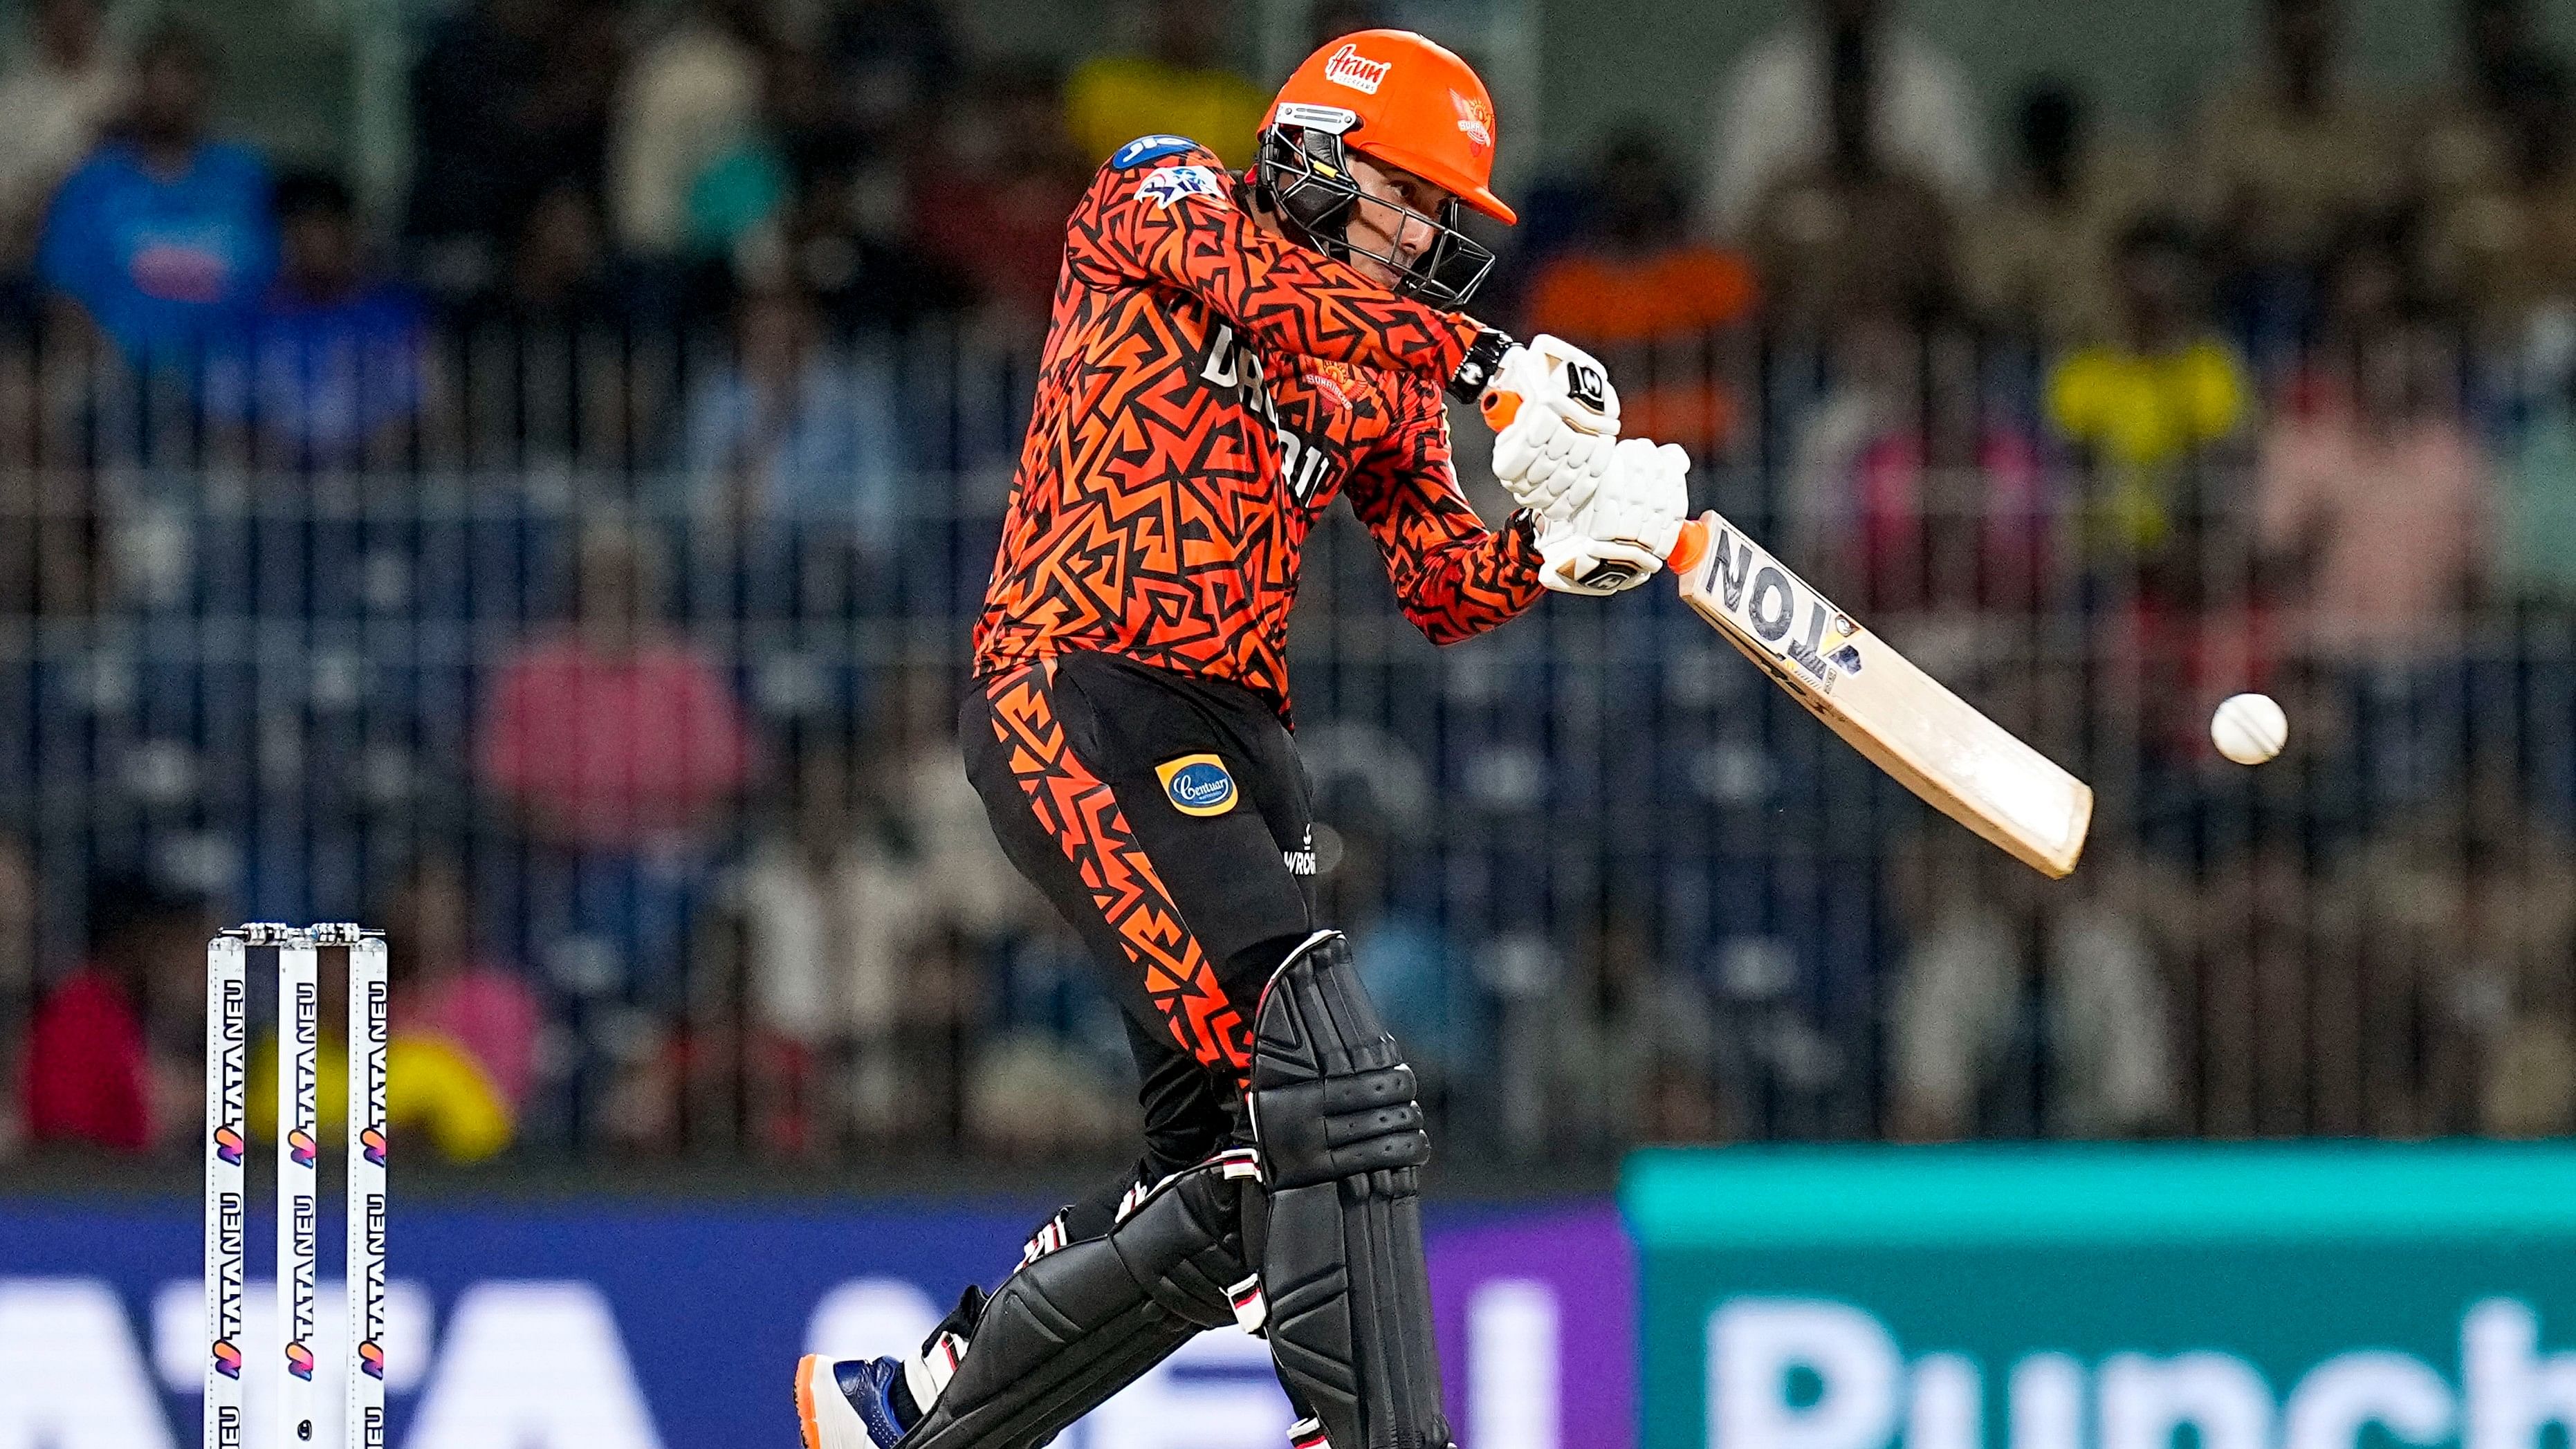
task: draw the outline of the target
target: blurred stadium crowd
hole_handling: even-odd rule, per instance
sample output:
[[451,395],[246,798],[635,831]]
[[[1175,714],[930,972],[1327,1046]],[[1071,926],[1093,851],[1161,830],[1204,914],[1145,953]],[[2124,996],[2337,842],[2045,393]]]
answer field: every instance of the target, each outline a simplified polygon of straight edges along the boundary
[[[2461,0],[2449,82],[2428,95],[2378,94],[2347,79],[2336,0],[2261,0],[2262,43],[2171,135],[2120,134],[2066,83],[1987,96],[1889,0],[1806,0],[1795,20],[1722,68],[1708,138],[1622,128],[1584,165],[1536,186],[1481,314],[1592,346],[1622,386],[1630,429],[1691,446],[1699,490],[1922,662],[2097,784],[2096,844],[2073,881],[2049,885],[1914,806],[1651,588],[1604,607],[1560,601],[1488,639],[1437,655],[1396,617],[1364,534],[1319,534],[1297,631],[1301,736],[1317,772],[1327,893],[1464,1155],[1595,1158],[1637,1139],[2576,1131],[2576,90],[2520,0]],[[1064,937],[999,859],[956,760],[953,713],[1071,203],[1099,158],[1137,133],[1182,131],[1245,163],[1268,86],[1234,70],[1216,0],[1153,0],[1142,46],[1066,70],[971,52],[937,0],[836,0],[792,24],[765,0],[460,0],[413,58],[409,196],[375,218],[334,173],[275,165],[212,118],[221,55],[180,5],[120,41],[95,0],[30,0],[0,90],[0,1151],[185,1152],[199,1078],[201,940],[220,920],[356,918],[394,931],[399,1030],[437,1048],[394,1109],[448,1155],[1011,1156],[1092,1151],[1127,1137],[1122,1033]],[[2208,709],[2241,688],[2288,704],[2292,753],[2257,773],[2216,761]],[[1319,41],[1380,18],[1335,2],[1315,12]]]

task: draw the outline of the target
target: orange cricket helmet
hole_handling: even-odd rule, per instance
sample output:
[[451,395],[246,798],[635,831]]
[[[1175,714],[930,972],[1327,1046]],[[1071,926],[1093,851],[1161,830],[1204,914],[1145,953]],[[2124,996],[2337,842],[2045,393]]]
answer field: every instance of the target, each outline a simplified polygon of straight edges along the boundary
[[1326,44],[1307,58],[1285,82],[1261,124],[1264,129],[1302,115],[1332,123],[1331,112],[1346,112],[1350,117],[1340,134],[1349,147],[1425,178],[1502,223],[1515,224],[1516,213],[1489,190],[1498,130],[1488,90],[1473,69],[1457,55],[1414,31],[1378,29],[1357,32]]
[[1375,28],[1332,40],[1308,57],[1286,81],[1263,119],[1256,178],[1283,217],[1312,244],[1332,255],[1347,256],[1352,249],[1343,234],[1360,193],[1343,164],[1344,148],[1424,178],[1452,196],[1437,218],[1402,209],[1431,226],[1436,241],[1419,260],[1368,254],[1403,277],[1396,290],[1441,305],[1460,306],[1494,264],[1491,252],[1458,229],[1460,202],[1508,225],[1517,215],[1489,189],[1498,128],[1487,88],[1460,57],[1416,32]]

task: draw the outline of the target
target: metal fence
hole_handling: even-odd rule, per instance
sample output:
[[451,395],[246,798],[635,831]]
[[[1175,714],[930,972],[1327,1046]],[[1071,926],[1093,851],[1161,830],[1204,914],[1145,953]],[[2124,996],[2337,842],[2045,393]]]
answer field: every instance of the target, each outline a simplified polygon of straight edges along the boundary
[[[1641,1138],[2524,1132],[2575,1128],[2576,650],[2550,591],[2502,576],[2505,467],[2549,421],[2456,353],[2420,408],[2467,440],[2480,480],[2385,549],[2395,580],[2452,524],[2474,537],[2460,595],[2406,631],[2321,624],[2305,605],[2370,567],[2338,520],[2387,518],[2330,496],[2313,527],[2287,513],[2289,417],[2359,374],[2317,357],[2257,368],[2243,424],[2140,467],[2075,444],[2051,418],[2055,359],[1986,339],[1882,336],[1811,348],[1745,334],[1609,359],[1632,399],[1654,397],[1703,459],[1693,485],[1928,668],[2096,785],[2095,844],[2072,881],[2045,883],[1925,810],[1813,723],[1656,585],[1604,603],[1556,598],[1493,636],[1437,652],[1397,615],[1369,539],[1339,513],[1311,546],[1294,638],[1300,739],[1318,790],[1327,891],[1461,1154],[1506,1159],[1589,1157]],[[418,352],[273,366],[216,359],[146,377],[59,345],[0,356],[0,924],[10,936],[0,1042],[15,1036],[129,870],[198,891],[227,917],[382,923],[414,991],[489,961],[529,982],[547,1023],[514,1095],[523,1152],[827,1159],[927,1151],[1006,1156],[1114,1149],[1128,1131],[1122,1033],[1070,944],[998,860],[955,760],[950,723],[1034,369],[1022,345],[947,329],[801,345],[783,372],[734,341],[517,327],[451,335]],[[2254,772],[2217,762],[2204,731],[2218,697],[2259,687],[2291,708],[2290,755]]]

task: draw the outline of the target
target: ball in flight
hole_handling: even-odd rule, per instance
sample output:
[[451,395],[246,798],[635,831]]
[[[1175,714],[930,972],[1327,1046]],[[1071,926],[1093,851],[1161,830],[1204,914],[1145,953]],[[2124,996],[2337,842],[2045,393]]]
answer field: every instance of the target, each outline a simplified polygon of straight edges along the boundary
[[2219,752],[2233,762],[2243,765],[2262,764],[2278,755],[2287,741],[2288,724],[2282,707],[2268,695],[2244,692],[2221,702],[2211,722],[2211,736]]

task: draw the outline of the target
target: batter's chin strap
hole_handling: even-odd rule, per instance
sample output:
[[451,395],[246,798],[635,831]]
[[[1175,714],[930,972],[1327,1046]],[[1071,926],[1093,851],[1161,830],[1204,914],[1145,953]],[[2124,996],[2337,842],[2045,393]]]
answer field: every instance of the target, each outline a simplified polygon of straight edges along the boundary
[[1412,1074],[1362,988],[1342,934],[1328,931],[1311,936],[1276,970],[1258,1003],[1248,1098],[1265,1190],[1259,1209],[1247,1213],[1246,1235],[1267,1299],[1267,1334],[1281,1382],[1305,1419],[1291,1435],[1301,1449],[1328,1441],[1336,1449],[1449,1449],[1419,1216],[1418,1170],[1429,1158],[1429,1144]]

